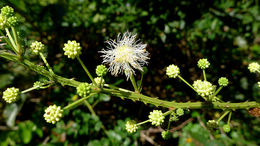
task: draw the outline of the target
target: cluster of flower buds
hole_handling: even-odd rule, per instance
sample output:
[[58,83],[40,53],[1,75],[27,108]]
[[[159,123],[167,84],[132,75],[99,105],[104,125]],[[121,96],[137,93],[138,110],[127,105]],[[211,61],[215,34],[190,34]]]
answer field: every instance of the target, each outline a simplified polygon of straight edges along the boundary
[[63,115],[63,111],[60,106],[56,106],[55,104],[53,105],[52,105],[45,109],[45,112],[44,117],[46,121],[46,122],[54,124],[59,121],[61,120],[59,119],[61,119]]
[[19,89],[14,87],[10,87],[12,88],[7,88],[3,93],[3,97],[2,97],[7,103],[11,103],[15,102],[18,98],[19,94]]
[[162,112],[161,110],[153,110],[152,113],[151,111],[149,116],[148,116],[150,121],[152,125],[159,126],[164,122],[165,117]]
[[16,26],[18,24],[18,20],[16,16],[14,16],[14,9],[12,7],[6,6],[1,9],[0,18],[0,29],[2,30],[6,28]]
[[196,80],[195,82],[194,80],[193,86],[196,91],[199,95],[203,97],[208,96],[213,94],[215,90],[215,86],[210,83],[211,82],[206,81]]
[[[250,63],[248,66],[249,71],[252,73],[260,73],[260,65],[256,62],[252,62],[254,63]],[[257,83],[259,88],[260,88],[260,82]]]
[[79,84],[79,86],[77,88],[77,94],[82,97],[84,97],[88,95],[89,93],[90,95],[91,89],[91,85],[87,83],[83,83]]
[[201,59],[197,62],[199,63],[197,64],[200,69],[205,70],[207,68],[209,68],[210,64],[208,60],[206,59]]
[[169,65],[166,70],[166,75],[170,76],[168,77],[171,78],[175,78],[180,74],[180,70],[179,67],[173,64],[171,65]]
[[68,58],[74,59],[74,58],[79,56],[81,53],[82,46],[81,48],[80,43],[77,43],[74,39],[73,41],[67,40],[69,41],[65,44],[64,45],[63,51],[64,49],[64,52],[65,50],[64,55],[68,56]]
[[44,50],[44,44],[43,44],[40,42],[36,41],[32,43],[30,47],[33,53],[38,55],[38,54],[43,52]]
[[125,124],[126,129],[129,133],[133,133],[137,131],[138,127],[138,126],[135,121],[131,120],[132,121],[127,121],[126,126]]

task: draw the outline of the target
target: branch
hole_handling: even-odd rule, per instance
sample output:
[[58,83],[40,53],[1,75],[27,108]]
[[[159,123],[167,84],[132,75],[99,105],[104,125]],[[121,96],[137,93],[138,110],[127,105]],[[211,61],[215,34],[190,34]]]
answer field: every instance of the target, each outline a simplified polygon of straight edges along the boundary
[[[204,108],[209,109],[227,109],[231,110],[242,109],[247,109],[255,107],[260,108],[260,103],[259,103],[255,101],[250,102],[234,103],[229,103],[211,102],[213,103],[207,102],[190,102],[179,103],[172,101],[167,101],[154,98],[138,93],[134,92],[124,89],[116,87],[112,87],[112,86],[106,84],[105,86],[111,88],[104,88],[101,90],[96,90],[93,92],[100,92],[122,98],[126,98],[135,101],[140,101],[146,104],[148,103],[157,106],[168,108],[179,108],[200,109]],[[0,57],[2,57],[6,59],[20,64],[28,68],[29,69],[34,71],[44,76],[57,83],[59,83],[63,86],[67,85],[68,86],[77,87],[81,82],[73,80],[74,79],[68,79],[55,74],[51,73],[44,68],[33,63],[26,59],[22,60],[19,60],[17,56],[14,55],[7,52],[0,51]]]

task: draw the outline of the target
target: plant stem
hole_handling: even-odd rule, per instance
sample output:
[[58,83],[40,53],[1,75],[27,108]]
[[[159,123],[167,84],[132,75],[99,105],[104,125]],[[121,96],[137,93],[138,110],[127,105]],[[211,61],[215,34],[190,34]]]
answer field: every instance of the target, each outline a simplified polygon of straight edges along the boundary
[[138,92],[139,94],[139,92],[135,79],[133,73],[130,77],[131,82],[134,88],[135,92]]
[[77,58],[77,59],[83,68],[85,72],[86,72],[88,76],[91,80],[93,84],[97,86],[97,85],[92,76],[88,70],[87,68],[82,61],[78,55]]
[[14,35],[15,42],[17,47],[18,54],[21,55],[22,51],[21,53],[19,42],[18,41],[17,32],[16,32],[14,27],[11,27],[13,35]]
[[206,76],[205,69],[203,69],[203,76],[205,81],[207,81]]
[[150,122],[149,118],[148,120],[141,122],[136,124],[137,126]]
[[216,92],[212,95],[212,97],[216,96],[223,87],[224,86],[220,86]]
[[231,110],[226,110],[228,111],[225,111],[223,115],[217,120],[217,122],[221,121],[230,111]]
[[63,110],[67,110],[72,108],[76,106],[84,101],[95,94],[96,93],[93,93],[89,94],[89,95],[82,98],[70,104],[63,108]]
[[43,54],[41,52],[39,53],[42,59],[50,72],[54,74],[54,73],[47,61]]
[[[88,101],[84,100],[84,103],[90,111],[93,116],[97,117],[97,116],[91,105],[90,105]],[[108,136],[108,133],[106,129],[102,123],[102,127],[101,127],[106,135]]]
[[38,88],[39,87],[32,87],[30,88],[29,88],[21,92],[23,94],[29,92]]
[[12,44],[11,43],[7,38],[6,36],[5,38],[5,36],[1,30],[0,31],[0,35],[3,36],[3,37],[5,41],[8,45],[9,46],[11,47],[14,52],[16,51]]
[[230,123],[232,112],[229,113],[228,122],[228,126]]
[[18,54],[18,50],[16,45],[10,33],[8,28],[5,28],[7,35],[11,43],[14,48],[13,52],[14,51],[17,55]]
[[141,76],[140,83],[138,89],[139,92],[141,92],[142,84],[143,80],[144,72],[141,71]]
[[[157,106],[168,108],[178,108],[199,109],[223,109],[230,110],[241,109],[245,109],[254,108],[252,107],[260,108],[260,103],[255,101],[249,102],[231,103],[225,102],[227,103],[217,102],[182,102],[184,103],[169,101],[161,100],[157,98],[151,97],[138,93],[133,92],[125,89],[105,84],[104,87],[108,87],[113,89],[102,88],[104,89],[100,92],[110,95],[111,95],[122,98],[125,98],[136,101],[140,101],[146,104],[148,103]],[[81,82],[76,81],[72,79],[65,78],[54,74],[54,75],[45,69],[37,65],[36,65],[28,60],[27,59],[19,60],[18,57],[10,53],[0,51],[0,57],[2,57],[6,59],[20,64],[29,69],[38,73],[39,74],[51,79],[57,83],[59,83],[63,86],[67,85],[68,86],[77,87]]]
[[197,93],[197,92],[192,85],[191,85],[184,79],[179,75],[178,76],[179,80],[180,79],[190,87]]
[[84,100],[84,103],[87,107],[91,113],[92,115],[97,116],[91,105],[90,105],[88,101]]

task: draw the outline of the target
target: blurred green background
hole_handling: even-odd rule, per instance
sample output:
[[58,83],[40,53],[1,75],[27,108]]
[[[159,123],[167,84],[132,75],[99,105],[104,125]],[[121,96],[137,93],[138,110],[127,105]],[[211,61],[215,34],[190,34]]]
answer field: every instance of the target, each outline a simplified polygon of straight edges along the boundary
[[[22,22],[18,28],[24,37],[26,49],[33,40],[42,41],[47,47],[46,53],[49,64],[54,67],[54,72],[65,77],[90,82],[78,62],[64,57],[62,49],[64,43],[68,40],[75,40],[81,43],[83,53],[81,57],[88,68],[94,75],[96,66],[102,63],[99,51],[106,47],[105,40],[116,38],[117,34],[129,31],[137,33],[142,42],[147,43],[150,56],[148,71],[144,78],[143,89],[144,94],[166,100],[182,102],[189,101],[198,101],[199,97],[187,86],[178,80],[168,79],[164,73],[167,66],[174,63],[180,67],[182,76],[191,83],[195,80],[202,79],[202,72],[197,67],[197,61],[201,58],[208,58],[211,65],[207,71],[208,79],[216,84],[219,77],[224,76],[230,80],[230,85],[222,90],[220,94],[224,101],[239,102],[255,100],[259,102],[260,90],[256,84],[260,77],[255,74],[250,74],[247,67],[250,62],[260,61],[260,36],[259,32],[260,22],[259,0],[244,0],[240,1],[230,0],[169,0],[165,1],[161,0],[156,1],[142,0],[98,0],[94,1],[80,0],[0,0],[0,7],[8,5],[14,8]],[[250,116],[246,110],[238,110],[232,116],[232,131],[226,135],[221,129],[210,133],[205,128],[206,121],[220,117],[221,111],[195,110],[189,111],[179,121],[172,124],[174,131],[170,140],[162,140],[159,128],[150,126],[144,127],[135,134],[128,134],[124,128],[126,120],[133,119],[139,121],[146,120],[150,111],[157,107],[105,95],[89,99],[90,104],[95,104],[94,109],[98,116],[91,115],[88,109],[83,105],[65,114],[63,120],[55,125],[47,124],[42,116],[46,107],[51,104],[56,104],[64,106],[77,99],[74,88],[56,85],[44,90],[34,91],[22,96],[22,100],[16,103],[8,105],[1,98],[0,107],[0,145],[87,145],[91,146],[118,145],[260,145],[260,128],[259,123],[260,119]],[[6,88],[14,86],[23,90],[32,86],[35,81],[45,78],[19,65],[0,58],[0,97]],[[116,78],[108,75],[105,82],[132,90],[131,83],[120,76]],[[44,65],[38,56],[30,56],[26,53],[34,63]],[[107,135],[102,128],[102,124],[106,129]]]

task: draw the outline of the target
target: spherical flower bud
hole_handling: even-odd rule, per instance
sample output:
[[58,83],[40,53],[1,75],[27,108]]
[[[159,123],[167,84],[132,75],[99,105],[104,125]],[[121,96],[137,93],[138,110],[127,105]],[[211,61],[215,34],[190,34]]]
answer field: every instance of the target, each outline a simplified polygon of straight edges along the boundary
[[256,62],[252,62],[254,63],[250,63],[248,67],[249,71],[252,73],[254,73],[260,70],[260,65]]
[[63,54],[69,56],[67,57],[73,59],[81,54],[81,49],[82,49],[80,45],[80,43],[78,43],[74,40],[72,41],[68,40],[69,41],[65,44],[64,45],[63,51],[64,49],[65,53]]
[[6,17],[10,17],[14,15],[14,9],[12,7],[6,6],[1,9],[1,14]]
[[60,120],[63,115],[63,111],[60,106],[56,106],[54,103],[54,105],[50,105],[49,107],[45,109],[45,112],[44,117],[47,122],[50,123],[54,124]]
[[30,47],[33,53],[38,54],[39,54],[39,53],[44,51],[44,45],[40,42],[36,41],[32,43]]
[[182,108],[178,108],[176,111],[176,113],[179,117],[180,116],[184,115],[184,110]]
[[166,140],[170,139],[172,135],[168,130],[167,131],[163,131],[161,134],[162,138]]
[[260,89],[260,82],[258,82],[258,86]]
[[8,28],[8,22],[6,17],[0,14],[0,30],[2,30],[6,28],[7,26]]
[[127,121],[126,126],[125,124],[126,129],[129,133],[133,133],[137,131],[138,127],[138,125],[134,122],[136,121]]
[[219,77],[218,84],[221,86],[227,86],[229,82],[227,78],[223,77],[221,77],[220,79]]
[[224,132],[229,133],[230,131],[230,126],[228,124],[224,124],[226,125],[223,125],[223,128]]
[[210,129],[214,129],[218,128],[218,122],[217,122],[214,120],[209,120],[207,123],[207,127]]
[[79,86],[77,88],[77,94],[82,97],[84,97],[88,95],[91,91],[91,85],[87,83],[83,83],[79,84]]
[[17,17],[13,16],[11,17],[10,17],[7,19],[9,27],[10,26],[13,26],[11,27],[17,26],[18,22],[18,21]]
[[216,86],[213,86],[210,82],[206,81],[196,80],[198,81],[194,81],[193,86],[195,90],[196,90],[199,95],[203,97],[208,96],[214,93],[215,87]]
[[[99,85],[103,86],[105,84],[105,80],[102,78],[101,77],[96,77],[96,78],[94,78],[94,80],[97,84],[99,86]],[[102,81],[102,82],[101,81]],[[102,83],[102,84],[101,84]]]
[[7,88],[3,93],[3,97],[2,97],[7,103],[11,103],[16,101],[18,98],[19,93],[19,89],[14,87],[10,87],[12,88]]
[[163,115],[162,111],[158,110],[153,110],[153,112],[150,112],[149,119],[151,123],[152,121],[152,125],[158,126],[162,124],[164,121],[165,116]]
[[97,76],[105,76],[106,75],[108,70],[107,70],[106,66],[102,65],[98,65],[96,69],[96,72]]
[[166,70],[166,75],[170,76],[168,77],[171,78],[176,78],[180,73],[179,67],[173,64],[171,65],[169,65]]
[[197,64],[199,68],[204,70],[205,69],[209,67],[210,65],[210,64],[207,59],[201,59],[197,62],[199,63]]

